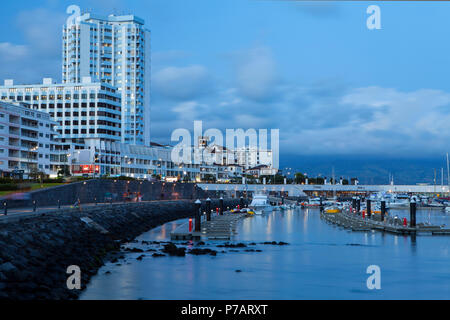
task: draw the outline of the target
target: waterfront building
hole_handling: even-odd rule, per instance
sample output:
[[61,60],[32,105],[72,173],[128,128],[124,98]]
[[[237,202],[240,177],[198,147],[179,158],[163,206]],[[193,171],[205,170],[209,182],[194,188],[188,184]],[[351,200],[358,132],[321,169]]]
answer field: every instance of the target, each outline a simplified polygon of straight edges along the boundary
[[190,181],[195,179],[200,173],[200,166],[191,164],[178,165],[171,161],[171,154],[172,148],[168,146],[143,146],[126,144],[119,142],[113,142],[100,146],[88,146],[84,149],[75,151],[72,161],[72,173],[76,175],[87,175],[89,176],[102,175],[101,168],[106,165],[113,165],[117,168],[111,176],[124,176],[132,178],[149,180],[158,176],[167,181],[179,181],[187,177]]
[[0,101],[14,101],[26,104],[33,109],[48,113],[57,124],[56,129],[60,134],[62,139],[75,144],[84,144],[84,139],[101,139],[107,141],[121,141],[121,100],[116,88],[106,83],[92,82],[90,78],[86,78],[80,83],[57,84],[50,78],[45,78],[42,84],[28,85],[14,85],[13,80],[5,80],[4,86],[0,86]]
[[[225,166],[236,165],[241,167],[245,170],[259,166],[265,166],[272,167],[273,163],[273,154],[272,150],[261,149],[256,147],[245,147],[230,149],[213,143],[209,145],[207,140],[201,145],[199,144],[200,153],[206,151],[212,158],[214,164]],[[204,141],[205,137],[203,137]]]
[[258,166],[245,170],[245,174],[255,176],[253,177],[258,178],[262,176],[273,176],[277,174],[279,170],[267,165],[258,165]]
[[[114,175],[120,172],[119,164],[120,160],[115,150],[104,146],[121,141],[121,99],[116,88],[107,83],[91,82],[91,78],[87,77],[80,83],[72,83],[58,84],[49,78],[45,78],[42,84],[32,85],[15,85],[13,80],[5,80],[4,86],[0,86],[0,101],[14,101],[26,105],[33,110],[46,112],[52,121],[56,121],[55,129],[59,134],[58,138],[71,158],[74,154],[73,149],[79,154],[81,149],[90,148],[97,150],[98,157],[109,159],[94,171],[100,175]],[[106,151],[111,149],[113,152]]]
[[26,178],[39,172],[55,177],[59,170],[63,170],[68,164],[68,158],[65,150],[63,150],[56,127],[59,124],[52,120],[48,113],[34,110],[20,104],[4,102],[0,101],[0,169],[3,176],[18,176]]
[[118,88],[118,92],[121,97],[122,108],[121,127],[121,142],[136,145],[150,145],[150,76],[151,70],[150,49],[150,31],[146,29],[144,20],[132,15],[102,17],[88,13],[80,16],[79,21],[72,25],[63,25],[63,56],[62,75],[63,83],[80,83],[84,77],[90,77],[95,81],[105,82]]

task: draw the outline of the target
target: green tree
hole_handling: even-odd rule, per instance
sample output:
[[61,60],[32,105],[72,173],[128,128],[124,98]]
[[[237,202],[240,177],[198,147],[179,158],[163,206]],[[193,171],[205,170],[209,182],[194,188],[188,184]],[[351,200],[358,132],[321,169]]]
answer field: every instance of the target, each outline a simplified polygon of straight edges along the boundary
[[296,182],[294,183],[301,184],[306,182],[306,176],[304,174],[300,173],[297,173],[296,172],[294,180]]

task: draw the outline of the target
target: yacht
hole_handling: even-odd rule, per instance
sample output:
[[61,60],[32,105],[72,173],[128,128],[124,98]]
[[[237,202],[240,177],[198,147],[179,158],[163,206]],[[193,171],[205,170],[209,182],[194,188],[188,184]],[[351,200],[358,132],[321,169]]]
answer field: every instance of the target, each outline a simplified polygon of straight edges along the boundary
[[410,201],[410,200],[408,196],[401,195],[397,195],[391,194],[390,196],[385,198],[386,202],[386,208],[391,209],[400,208],[404,208],[409,207]]
[[316,207],[320,206],[320,198],[315,198],[311,199],[306,203],[305,204],[306,207]]
[[254,214],[260,215],[264,213],[272,212],[272,206],[271,206],[267,196],[263,194],[258,194],[254,195],[251,203],[248,207],[256,213]]

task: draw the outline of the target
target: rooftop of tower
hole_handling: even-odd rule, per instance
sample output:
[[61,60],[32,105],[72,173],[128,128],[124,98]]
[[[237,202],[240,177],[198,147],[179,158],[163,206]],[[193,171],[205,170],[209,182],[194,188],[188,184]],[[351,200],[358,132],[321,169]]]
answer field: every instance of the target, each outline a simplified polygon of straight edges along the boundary
[[85,13],[80,16],[80,21],[84,21],[88,22],[93,20],[97,20],[111,22],[115,22],[119,23],[122,22],[126,22],[135,23],[143,25],[145,24],[145,20],[134,15],[118,15],[112,14],[107,17],[102,16],[90,13]]

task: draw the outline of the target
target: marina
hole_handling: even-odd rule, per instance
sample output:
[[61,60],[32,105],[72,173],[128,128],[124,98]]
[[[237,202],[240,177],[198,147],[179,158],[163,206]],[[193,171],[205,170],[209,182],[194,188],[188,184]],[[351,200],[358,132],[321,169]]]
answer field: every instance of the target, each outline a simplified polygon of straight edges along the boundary
[[[450,280],[448,272],[450,237],[437,237],[424,235],[416,238],[398,233],[379,232],[367,229],[356,232],[333,223],[328,223],[322,219],[319,208],[297,208],[287,210],[277,210],[267,214],[257,215],[239,220],[236,226],[236,231],[228,241],[245,244],[247,248],[222,250],[216,255],[154,258],[150,256],[135,260],[140,254],[131,253],[117,263],[107,263],[92,280],[80,299],[213,299],[362,299],[450,299]],[[135,243],[129,244],[147,250],[141,241],[170,241],[170,233],[189,220],[181,220],[165,224],[140,236]],[[450,224],[450,218],[445,212],[425,209],[417,211],[417,223],[426,223],[430,218],[434,224]],[[366,268],[373,264],[379,265],[382,271],[382,290],[368,290],[366,286]],[[200,247],[218,250],[218,246],[223,246],[225,240],[208,240]],[[185,244],[187,249],[199,248],[196,241],[188,242],[173,242],[178,246]],[[409,215],[408,210],[398,209],[391,212],[401,218]],[[272,241],[289,243],[284,246],[266,245]]]
[[365,219],[359,216],[345,212],[327,213],[321,212],[321,218],[328,222],[335,224],[346,229],[349,229],[353,231],[367,231],[374,230],[404,235],[421,235],[425,234],[432,235],[450,235],[450,228],[443,228],[442,226],[421,224],[413,228],[414,227],[393,224],[389,224],[379,221],[369,219]]

